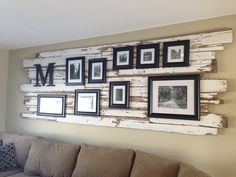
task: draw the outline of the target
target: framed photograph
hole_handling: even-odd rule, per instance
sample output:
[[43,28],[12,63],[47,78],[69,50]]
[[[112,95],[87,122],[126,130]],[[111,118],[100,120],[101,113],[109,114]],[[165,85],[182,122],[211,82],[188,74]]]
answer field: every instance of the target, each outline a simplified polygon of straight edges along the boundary
[[125,47],[113,48],[113,68],[114,70],[123,69],[132,69],[133,67],[133,57],[134,47],[132,46],[129,46]]
[[60,117],[65,117],[66,95],[47,94],[46,94],[39,94],[37,98],[37,115],[39,116],[43,116]]
[[105,58],[99,58],[95,59],[90,59],[89,62],[89,70],[88,83],[106,83],[106,75],[107,63],[107,59]]
[[165,42],[163,45],[163,67],[185,67],[189,66],[189,57],[190,41],[188,40],[185,40],[181,41]]
[[166,76],[148,77],[148,117],[164,118],[177,119],[196,120],[200,120],[200,91],[200,75],[184,75],[182,76]]
[[67,58],[66,61],[66,85],[83,85],[85,82],[85,57],[75,57],[73,58]]
[[74,113],[77,115],[86,115],[99,116],[100,112],[100,90],[96,89],[77,89],[79,90],[75,90]]
[[136,68],[140,69],[141,68],[158,68],[159,66],[159,60],[160,46],[157,42],[156,44],[138,45],[137,48],[137,57]]
[[130,82],[128,81],[122,81],[118,82],[110,82],[109,97],[109,107],[116,108],[128,108],[129,106],[129,88]]

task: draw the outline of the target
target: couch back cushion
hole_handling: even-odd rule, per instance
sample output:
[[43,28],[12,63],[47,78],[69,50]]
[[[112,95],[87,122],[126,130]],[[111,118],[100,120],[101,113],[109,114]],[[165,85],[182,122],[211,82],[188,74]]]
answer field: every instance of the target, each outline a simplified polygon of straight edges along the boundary
[[182,163],[181,162],[180,167],[178,177],[210,177],[210,176],[203,172],[189,165]]
[[117,149],[98,147],[92,146],[82,145],[81,150],[79,154],[76,167],[73,173],[72,177],[129,177],[133,161],[134,154],[133,150],[125,149]]
[[32,140],[39,139],[36,137],[32,136],[20,135],[4,133],[0,133],[0,139],[2,139],[5,144],[8,143],[14,143],[15,147],[16,155],[16,159],[18,167],[23,168],[26,162],[27,157],[31,146]]
[[179,163],[161,158],[157,156],[139,151],[136,151],[136,155],[134,163],[131,174],[131,177],[177,177],[179,168]]
[[77,145],[67,144],[58,143],[50,141],[42,140],[35,140],[37,141],[33,141],[29,154],[24,170],[24,172],[28,175],[33,176],[54,177],[71,177],[73,170],[75,166],[80,147],[80,146]]

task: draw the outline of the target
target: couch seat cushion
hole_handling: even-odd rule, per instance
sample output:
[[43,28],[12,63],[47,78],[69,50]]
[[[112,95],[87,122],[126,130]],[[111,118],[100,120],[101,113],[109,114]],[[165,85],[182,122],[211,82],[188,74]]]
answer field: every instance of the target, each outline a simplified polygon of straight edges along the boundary
[[179,168],[179,163],[164,159],[157,156],[139,151],[137,151],[134,163],[131,174],[131,177],[177,177]]
[[75,166],[80,146],[69,144],[56,143],[51,141],[41,140],[36,140],[31,143],[32,144],[26,164],[24,170],[25,174],[33,176],[54,177],[71,177],[73,170]]
[[24,168],[25,163],[30,149],[31,143],[33,139],[37,139],[37,137],[29,136],[20,135],[4,133],[0,133],[0,139],[2,139],[4,143],[8,143],[13,142],[15,146],[16,154],[17,165],[21,168]]
[[23,169],[18,169],[20,168],[17,169],[3,172],[0,172],[0,177],[5,177],[16,174],[17,173],[19,173],[23,171]]
[[178,177],[210,177],[210,176],[199,170],[198,170],[195,168],[189,165],[182,163],[181,162],[180,167]]
[[116,149],[97,147],[92,146],[82,145],[81,150],[79,154],[76,167],[73,173],[72,177],[129,177],[134,155],[134,151],[127,149]]

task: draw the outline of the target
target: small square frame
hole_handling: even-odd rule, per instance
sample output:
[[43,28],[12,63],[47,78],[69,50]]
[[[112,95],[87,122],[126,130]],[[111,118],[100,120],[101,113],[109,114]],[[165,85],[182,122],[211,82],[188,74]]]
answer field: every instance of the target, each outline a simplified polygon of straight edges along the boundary
[[[129,102],[130,90],[129,85],[130,87],[130,82],[128,81],[119,81],[115,82],[110,82],[109,95],[109,107],[114,108],[129,108]],[[117,97],[117,92],[115,92],[115,90],[119,90],[123,94],[121,100],[115,100],[116,95]]]
[[[160,44],[158,43],[154,43],[156,44],[152,44],[138,45],[137,48],[137,54],[136,67],[137,69],[148,68],[158,68],[159,66],[159,62]],[[151,60],[149,61],[145,61],[145,56],[146,54],[146,58],[151,57]],[[149,57],[148,55],[149,53]]]
[[[77,115],[84,115],[99,116],[100,114],[100,90],[98,89],[79,89],[75,90],[74,108],[74,114]],[[89,111],[90,110],[83,110],[85,111],[78,110],[79,99],[82,99],[79,95],[83,95],[89,97],[91,97],[96,99],[95,101],[93,100],[92,102],[92,107],[94,107],[93,110]],[[87,103],[89,104],[91,104],[91,103],[88,103],[91,100],[85,100],[85,97],[84,100],[81,100],[81,101],[83,105]],[[88,109],[88,104],[87,107]],[[89,99],[88,97],[87,99]]]
[[[189,65],[189,58],[190,44],[190,40],[181,40],[183,41],[178,41],[164,42],[163,45],[163,67],[188,67]],[[172,55],[174,58],[174,56],[176,57],[175,59],[171,59]]]
[[[134,47],[132,46],[129,46],[125,47],[113,48],[113,70],[126,69],[132,69],[133,67],[133,59]],[[121,56],[126,57],[126,62],[120,62],[120,57],[123,57]]]

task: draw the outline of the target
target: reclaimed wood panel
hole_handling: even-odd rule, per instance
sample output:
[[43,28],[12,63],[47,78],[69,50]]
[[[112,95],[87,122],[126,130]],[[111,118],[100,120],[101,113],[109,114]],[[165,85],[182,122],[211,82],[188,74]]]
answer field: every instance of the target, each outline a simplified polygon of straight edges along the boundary
[[[61,122],[105,126],[141,129],[179,133],[198,135],[206,135],[210,134],[215,135],[218,133],[218,129],[225,127],[226,123],[224,117],[213,113],[209,113],[209,107],[212,103],[218,105],[223,104],[223,100],[218,98],[218,94],[227,91],[227,80],[211,79],[206,79],[203,73],[217,72],[217,51],[224,51],[224,44],[232,43],[232,30],[224,30],[226,31],[213,32],[166,38],[154,40],[147,40],[98,46],[43,52],[39,53],[35,59],[24,59],[23,64],[24,70],[29,82],[21,85],[20,88],[25,94],[24,102],[28,111],[21,114],[23,118],[50,120]],[[201,121],[180,120],[153,118],[147,117],[147,86],[148,76],[174,75],[177,74],[202,74],[200,93],[200,105]],[[190,67],[166,68],[162,68],[162,45],[160,45],[160,57],[161,59],[159,68],[145,69],[135,69],[136,59],[136,48],[134,51],[134,69],[112,71],[113,47],[118,47],[131,45],[135,46],[140,44],[161,43],[169,41],[184,40],[190,39]],[[76,57],[79,56],[85,56],[86,60],[85,76],[87,81],[88,71],[88,60],[96,58],[107,58],[107,83],[101,84],[89,84],[87,83],[83,86],[65,86],[65,70],[66,58],[71,57]],[[74,93],[75,89],[91,89],[96,88],[101,90],[101,109],[99,117],[79,116],[74,114]],[[67,95],[66,118],[58,118],[39,116],[36,115],[37,109],[37,95],[41,93],[62,93]],[[109,81],[130,81],[131,85],[130,90],[130,109],[111,109],[108,107],[109,97]],[[36,76],[35,64],[41,64],[45,74],[48,63],[55,63],[54,79],[55,87],[34,87]]]

